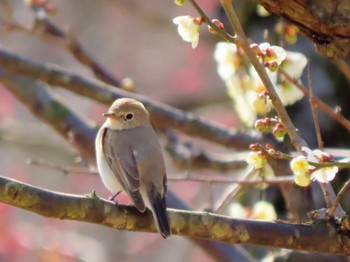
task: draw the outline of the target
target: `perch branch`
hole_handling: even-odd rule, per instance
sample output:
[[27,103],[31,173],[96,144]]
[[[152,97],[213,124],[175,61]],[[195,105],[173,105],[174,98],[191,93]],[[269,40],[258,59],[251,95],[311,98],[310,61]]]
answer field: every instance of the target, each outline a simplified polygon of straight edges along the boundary
[[[305,251],[310,251],[345,255],[349,255],[349,237],[345,234],[337,232],[335,228],[324,222],[312,224],[291,224],[283,222],[270,222],[255,220],[247,220],[235,219],[206,212],[194,212],[168,209],[173,235],[177,235],[217,241],[229,244],[242,244],[259,245]],[[8,178],[0,177],[0,201],[46,217],[73,220],[98,224],[119,230],[128,231],[157,232],[151,212],[139,213],[135,207],[119,205],[109,201],[101,199],[94,194],[83,196],[60,193],[46,190],[16,181]]]

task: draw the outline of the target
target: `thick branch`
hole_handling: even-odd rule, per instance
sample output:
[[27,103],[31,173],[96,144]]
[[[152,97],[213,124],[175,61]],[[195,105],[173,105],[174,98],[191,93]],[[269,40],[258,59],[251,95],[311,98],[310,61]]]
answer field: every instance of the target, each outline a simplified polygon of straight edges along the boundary
[[[310,225],[301,225],[278,222],[269,222],[254,220],[240,220],[205,212],[193,212],[168,209],[173,234],[178,235],[218,241],[233,244],[244,243],[242,244],[260,245],[298,250],[330,253],[334,254],[349,255],[349,237],[344,234],[338,234],[332,226],[322,222]],[[150,232],[156,232],[151,212],[139,213],[134,207],[118,205],[94,196],[82,196],[53,192],[25,184],[8,178],[0,177],[0,201],[47,217],[80,221],[99,224],[120,230]]]
[[283,18],[289,22],[296,25],[304,35],[310,39],[316,46],[320,53],[329,58],[345,58],[350,56],[350,16],[349,12],[350,4],[349,0],[325,1],[311,0],[307,1],[295,0],[282,0],[278,1],[272,0],[259,0],[258,2],[266,8],[270,13]]
[[[155,102],[141,95],[135,94],[119,89],[113,87],[97,81],[85,78],[54,65],[46,63],[41,64],[22,57],[6,50],[0,49],[0,66],[5,69],[11,72],[26,75],[43,81],[52,85],[60,86],[76,93],[90,98],[105,104],[109,105],[116,99],[122,97],[130,97],[143,102],[151,114],[152,122],[157,128],[171,127],[179,130],[189,135],[195,136],[230,147],[238,149],[247,149],[250,144],[261,141],[262,137],[260,133],[252,131],[250,132],[240,132],[233,129],[229,130],[219,125],[210,122],[204,119],[160,103]],[[268,142],[273,143],[273,141]]]

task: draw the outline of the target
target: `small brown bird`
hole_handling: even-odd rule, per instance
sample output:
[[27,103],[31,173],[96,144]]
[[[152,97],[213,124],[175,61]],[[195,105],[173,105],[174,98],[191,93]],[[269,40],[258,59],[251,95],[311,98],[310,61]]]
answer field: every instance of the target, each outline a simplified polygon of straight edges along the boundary
[[122,98],[116,100],[109,109],[108,113],[103,114],[107,119],[99,131],[95,141],[97,164],[100,175],[103,182],[107,189],[114,193],[111,199],[118,195],[121,191],[125,191],[133,201],[137,209],[141,212],[145,212],[147,206],[152,211],[158,231],[165,238],[171,234],[166,208],[166,204],[167,182],[164,161],[161,147],[157,139],[156,134],[151,125],[149,119],[149,114],[142,103],[136,100],[128,98]]

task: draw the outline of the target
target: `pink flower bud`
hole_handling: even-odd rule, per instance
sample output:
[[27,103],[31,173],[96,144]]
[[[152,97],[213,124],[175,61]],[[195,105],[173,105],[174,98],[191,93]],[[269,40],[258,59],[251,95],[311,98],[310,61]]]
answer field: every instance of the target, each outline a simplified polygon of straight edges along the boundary
[[272,131],[273,135],[277,138],[281,138],[285,136],[284,135],[288,132],[287,131],[282,124],[283,123],[276,123],[276,124],[273,129]]
[[[220,29],[224,29],[224,25],[221,21],[217,19],[213,19],[212,22],[213,23]],[[208,29],[210,33],[215,34],[217,34],[217,31],[215,29],[208,25]]]

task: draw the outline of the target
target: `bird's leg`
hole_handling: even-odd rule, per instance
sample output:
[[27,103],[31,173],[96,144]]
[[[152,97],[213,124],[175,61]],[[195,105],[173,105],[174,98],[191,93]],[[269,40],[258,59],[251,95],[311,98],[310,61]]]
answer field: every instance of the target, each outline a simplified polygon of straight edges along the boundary
[[109,198],[110,201],[115,201],[113,202],[117,203],[119,202],[114,199],[122,192],[120,191],[118,191],[118,192],[114,194],[110,197]]

